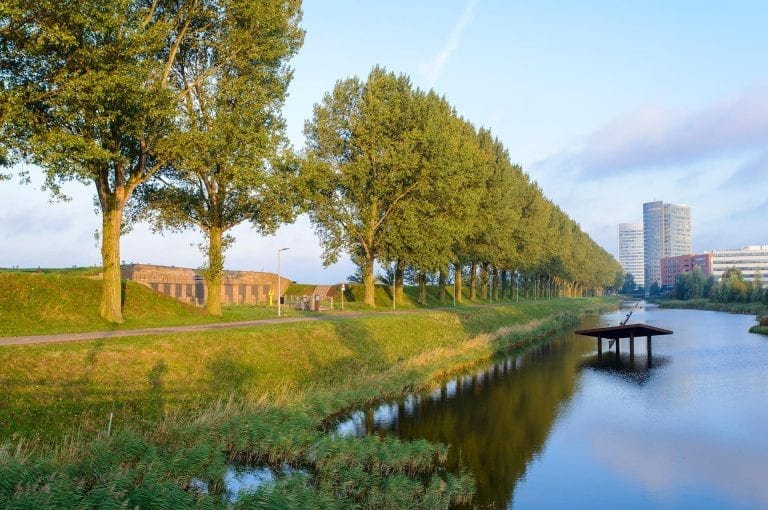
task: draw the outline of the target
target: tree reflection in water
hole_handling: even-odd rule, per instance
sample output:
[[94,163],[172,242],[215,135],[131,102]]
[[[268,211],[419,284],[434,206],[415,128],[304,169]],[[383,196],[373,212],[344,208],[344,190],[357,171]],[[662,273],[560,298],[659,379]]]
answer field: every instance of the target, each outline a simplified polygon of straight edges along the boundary
[[468,469],[476,480],[477,491],[473,504],[476,508],[492,505],[501,509],[511,504],[516,483],[524,476],[528,465],[540,452],[559,413],[572,397],[576,387],[583,355],[594,350],[593,344],[569,334],[499,361],[484,369],[449,381],[431,393],[411,396],[399,402],[384,404],[374,409],[356,412],[336,430],[343,434],[393,433],[404,439],[421,438],[450,445],[448,468],[456,472],[461,467]]

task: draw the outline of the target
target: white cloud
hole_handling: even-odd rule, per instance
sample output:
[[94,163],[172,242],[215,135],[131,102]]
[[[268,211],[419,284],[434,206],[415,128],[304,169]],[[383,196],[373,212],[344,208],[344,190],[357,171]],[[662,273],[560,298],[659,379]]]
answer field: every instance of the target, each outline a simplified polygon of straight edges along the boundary
[[659,171],[674,165],[689,164],[723,156],[768,150],[768,82],[764,82],[740,93],[696,111],[687,112],[675,111],[657,106],[651,106],[620,116],[587,136],[581,147],[563,152],[536,164],[540,168],[560,168],[584,177],[600,178],[610,174],[653,170]]
[[424,76],[429,87],[433,86],[440,76],[444,68],[457,48],[463,33],[469,24],[474,19],[475,9],[480,0],[470,0],[467,4],[462,14],[455,24],[444,47],[431,61],[420,66],[420,71]]

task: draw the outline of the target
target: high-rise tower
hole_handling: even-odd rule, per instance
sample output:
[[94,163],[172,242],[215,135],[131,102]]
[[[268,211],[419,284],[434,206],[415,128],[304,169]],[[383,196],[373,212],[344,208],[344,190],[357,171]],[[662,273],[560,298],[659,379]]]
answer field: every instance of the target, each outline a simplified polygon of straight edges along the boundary
[[636,285],[640,286],[644,286],[644,254],[643,223],[622,223],[618,225],[618,260],[626,273],[632,274]]
[[643,203],[643,223],[645,284],[647,288],[654,283],[662,285],[660,258],[691,254],[692,248],[691,214],[690,207],[684,205],[666,204],[661,201]]

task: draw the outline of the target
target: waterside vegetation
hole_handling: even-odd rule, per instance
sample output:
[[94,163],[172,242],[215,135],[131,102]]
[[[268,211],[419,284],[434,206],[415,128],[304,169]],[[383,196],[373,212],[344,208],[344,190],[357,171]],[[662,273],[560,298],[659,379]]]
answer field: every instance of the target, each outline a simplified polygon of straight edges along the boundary
[[[2,371],[0,474],[0,503],[7,506],[36,504],[39,508],[88,506],[97,502],[134,505],[174,505],[213,508],[227,505],[221,496],[225,466],[230,462],[290,465],[301,468],[279,478],[275,484],[239,499],[235,506],[261,505],[328,508],[341,506],[392,507],[442,507],[470,500],[472,480],[468,473],[445,471],[446,447],[420,441],[408,442],[370,437],[361,439],[339,438],[323,432],[329,417],[351,407],[428,386],[455,371],[465,369],[502,351],[543,336],[576,320],[584,312],[616,305],[612,299],[581,298],[432,310],[424,309],[403,315],[379,314],[329,321],[274,325],[233,330],[27,346],[6,346],[0,352]],[[109,438],[107,432],[110,413],[113,417]]]
[[728,268],[718,282],[714,277],[706,278],[698,267],[691,272],[679,276],[667,299],[654,299],[653,301],[666,308],[687,308],[756,315],[761,324],[752,327],[749,331],[755,333],[768,334],[768,289],[764,287],[762,278],[759,271],[753,281],[746,281],[738,268]]

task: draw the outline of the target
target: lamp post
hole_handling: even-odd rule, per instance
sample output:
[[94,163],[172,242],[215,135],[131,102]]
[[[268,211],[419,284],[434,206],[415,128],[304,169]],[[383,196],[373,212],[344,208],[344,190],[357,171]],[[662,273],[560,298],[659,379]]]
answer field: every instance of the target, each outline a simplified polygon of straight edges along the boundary
[[280,265],[280,258],[281,252],[282,252],[287,250],[291,248],[286,247],[278,250],[277,253],[277,299],[278,313],[278,317],[281,317],[281,288]]
[[394,311],[396,308],[396,272],[397,264],[393,262],[392,273],[392,307]]

